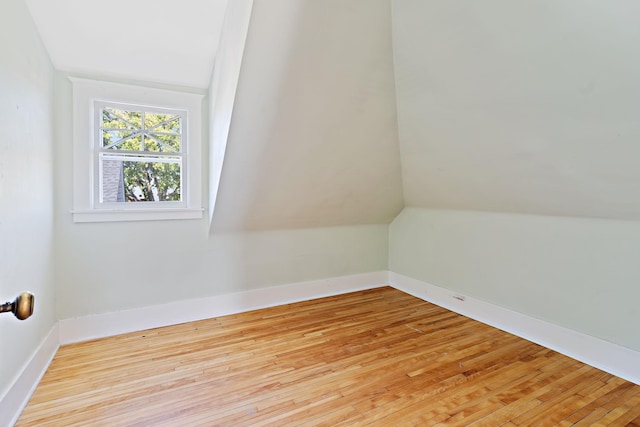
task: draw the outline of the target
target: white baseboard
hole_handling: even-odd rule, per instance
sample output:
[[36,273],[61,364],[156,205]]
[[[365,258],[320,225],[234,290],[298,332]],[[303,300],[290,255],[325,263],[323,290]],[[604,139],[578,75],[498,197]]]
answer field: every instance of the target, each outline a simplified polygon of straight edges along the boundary
[[0,427],[10,426],[14,424],[53,358],[59,345],[220,316],[384,286],[390,286],[424,300],[537,343],[634,383],[640,384],[640,353],[624,347],[516,312],[402,275],[386,271],[373,272],[278,286],[141,308],[61,320],[55,325],[39,347],[14,384],[0,401]]
[[14,383],[0,401],[0,426],[5,427],[9,427],[15,424],[52,360],[56,353],[59,347],[59,338],[58,324],[55,324],[40,345],[36,350],[30,360],[26,364]]
[[636,384],[640,384],[640,352],[535,318],[489,303],[456,293],[452,291],[395,273],[389,272],[389,280],[392,287],[437,305],[539,344]]
[[190,300],[177,301],[172,303],[68,319],[59,321],[60,337],[60,344],[66,344],[110,336],[226,315],[329,296],[388,285],[388,271],[374,272],[296,283]]

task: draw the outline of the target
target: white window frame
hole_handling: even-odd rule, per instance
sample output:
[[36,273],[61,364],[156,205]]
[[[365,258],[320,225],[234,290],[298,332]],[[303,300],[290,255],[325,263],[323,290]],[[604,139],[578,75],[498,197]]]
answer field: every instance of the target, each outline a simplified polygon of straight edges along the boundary
[[[151,113],[170,114],[180,118],[182,126],[186,128],[188,121],[188,112],[184,110],[167,109],[159,107],[100,101],[94,101],[94,148],[96,152],[94,156],[94,167],[97,172],[94,178],[94,206],[98,209],[145,209],[161,207],[174,207],[186,208],[186,198],[182,191],[187,177],[188,163],[188,143],[185,132],[181,132],[181,150],[175,153],[135,152],[105,150],[102,146],[102,109],[109,107],[122,110],[139,111],[143,113]],[[129,154],[133,157],[143,158],[152,162],[163,162],[162,157],[179,158],[181,167],[180,181],[181,185],[181,201],[128,203],[116,202],[103,202],[102,197],[102,191],[100,187],[103,180],[102,158],[111,156],[118,157]]]
[[[71,78],[73,85],[74,150],[73,161],[73,208],[72,213],[74,222],[97,222],[184,219],[199,219],[203,217],[202,196],[202,104],[204,95],[200,94],[174,91],[78,78]],[[117,104],[134,107],[146,111],[157,109],[184,112],[186,118],[182,124],[182,149],[183,161],[182,165],[181,202],[101,203],[99,199],[100,192],[99,185],[100,161],[99,163],[100,120],[99,115],[101,106],[106,105],[113,106]]]

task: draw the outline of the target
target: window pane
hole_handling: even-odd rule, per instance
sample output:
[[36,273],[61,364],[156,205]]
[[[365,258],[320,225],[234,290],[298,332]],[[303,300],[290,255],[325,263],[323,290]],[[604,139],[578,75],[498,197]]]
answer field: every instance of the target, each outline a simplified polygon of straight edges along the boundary
[[126,130],[103,130],[102,134],[103,142],[103,147],[110,149],[123,149],[122,144],[132,138],[136,138],[134,132]]
[[140,151],[143,149],[142,140],[142,130],[143,116],[142,112],[106,107],[102,109],[102,147],[114,150],[121,150]]
[[110,142],[108,145],[106,137],[103,134],[103,147],[112,150],[140,151],[143,151],[142,140],[142,135],[138,133],[139,134],[119,134],[116,132],[114,137],[110,135]]
[[[154,133],[150,133],[147,138],[148,141],[150,141],[147,150],[151,151],[170,152],[180,152],[180,147],[181,139],[180,135],[171,135]],[[152,140],[155,144],[151,144]]]
[[140,151],[172,153],[181,152],[182,117],[180,115],[112,108],[105,106],[102,110],[102,120],[101,124],[102,134],[102,148],[113,150]]
[[159,146],[158,141],[146,134],[145,139],[145,151],[157,152],[164,151],[160,149],[160,144]]
[[137,130],[141,128],[142,120],[141,112],[129,111],[105,107],[102,114],[102,127],[112,129]]
[[181,134],[181,120],[180,116],[167,114],[151,113],[146,113],[145,122],[145,128],[150,131],[157,132],[177,134]]
[[147,150],[149,151],[172,152],[179,152],[181,149],[181,117],[168,114],[145,113],[145,128],[147,136],[150,141]]
[[103,203],[116,202],[148,202],[181,201],[181,165],[179,159],[158,159],[158,161],[138,161],[126,159],[121,160],[111,157],[102,160],[102,180],[101,185]]

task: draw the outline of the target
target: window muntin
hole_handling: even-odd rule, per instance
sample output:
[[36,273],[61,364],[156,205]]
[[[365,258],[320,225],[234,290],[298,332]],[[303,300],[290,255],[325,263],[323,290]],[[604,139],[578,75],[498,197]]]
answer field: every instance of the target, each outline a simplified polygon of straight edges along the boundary
[[186,142],[185,133],[187,115],[186,111],[173,110],[155,107],[140,106],[100,102],[96,102],[94,109],[97,120],[95,141],[97,158],[97,207],[108,208],[115,206],[119,208],[136,208],[168,206],[184,207],[184,173],[186,166]]

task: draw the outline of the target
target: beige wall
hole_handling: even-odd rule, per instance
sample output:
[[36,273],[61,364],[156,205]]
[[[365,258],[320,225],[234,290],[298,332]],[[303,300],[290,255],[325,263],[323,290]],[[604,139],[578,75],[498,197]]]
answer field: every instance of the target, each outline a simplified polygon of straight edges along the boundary
[[53,70],[23,0],[3,0],[0,15],[0,254],[0,298],[2,302],[13,300],[21,291],[30,290],[36,295],[35,314],[23,323],[7,313],[0,316],[0,402],[18,374],[55,323],[55,298],[53,280],[53,163],[52,120]]
[[[59,114],[57,139],[56,231],[59,235],[57,274],[60,319],[277,285],[387,269],[388,224],[403,207],[395,113],[390,7],[386,0],[358,0],[354,3],[281,0],[241,4],[235,11],[244,23],[248,9],[252,11],[237,92],[233,97],[217,88],[216,79],[233,82],[228,73],[237,73],[238,56],[229,51],[219,64],[222,74],[214,75],[211,99],[204,102],[215,112],[212,129],[203,129],[203,135],[213,134],[213,155],[225,154],[223,166],[213,157],[211,183],[218,191],[211,195],[206,181],[202,192],[216,197],[212,220],[121,223],[73,224],[71,218],[71,86],[62,72],[56,76],[56,104]],[[223,34],[222,51],[242,45],[242,33]],[[219,121],[227,125],[231,114],[226,152],[219,147],[226,134]],[[204,176],[210,171],[207,149],[202,160]]]
[[406,208],[390,225],[390,270],[562,326],[570,328],[636,350],[640,350],[640,336],[637,329],[638,303],[640,299],[640,226],[639,222],[493,213]]
[[539,0],[513,2],[509,0],[450,1],[392,0],[392,29],[402,183],[406,208],[394,221],[390,229],[390,269],[394,271],[635,349],[640,349],[640,336],[637,331],[637,302],[640,296],[640,171],[637,160],[640,156],[640,83],[639,27],[640,3],[632,0],[599,1]]
[[388,0],[264,0],[253,3],[231,123],[212,226],[215,231],[264,230],[389,223],[403,207],[396,117],[390,6]]
[[640,169],[636,161],[640,156],[640,78],[640,25],[640,2],[633,0],[521,0],[447,1],[393,0],[393,42],[403,187],[406,206],[553,215],[640,220]]
[[[113,223],[73,223],[70,211],[72,207],[72,158],[71,83],[63,73],[56,73],[57,142],[56,147],[56,189],[57,275],[58,317],[64,319],[84,315],[95,314],[270,286],[387,269],[388,225],[360,225],[252,232],[209,233],[209,219],[191,220],[127,222]],[[207,157],[206,152],[202,160],[205,177]],[[221,186],[233,184],[223,180]],[[205,184],[203,194],[209,190]]]

